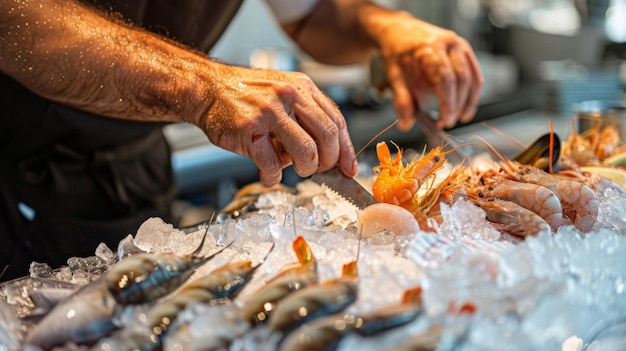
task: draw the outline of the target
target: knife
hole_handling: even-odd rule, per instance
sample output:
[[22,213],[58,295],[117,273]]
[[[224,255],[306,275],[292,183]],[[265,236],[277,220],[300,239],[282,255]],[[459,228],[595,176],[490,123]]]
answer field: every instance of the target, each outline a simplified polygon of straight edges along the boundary
[[310,178],[311,180],[318,184],[329,188],[336,192],[344,198],[352,203],[360,209],[363,209],[373,204],[377,203],[372,194],[366,189],[356,180],[348,177],[343,174],[338,167],[335,167],[330,170],[325,172],[313,174]]
[[432,148],[439,146],[443,146],[444,141],[451,151],[446,152],[446,157],[448,161],[455,165],[458,165],[469,160],[478,153],[474,146],[467,145],[462,147],[459,141],[442,130],[438,129],[435,124],[435,120],[431,116],[438,114],[433,111],[426,112],[416,113],[416,119],[418,122],[426,139],[427,145]]

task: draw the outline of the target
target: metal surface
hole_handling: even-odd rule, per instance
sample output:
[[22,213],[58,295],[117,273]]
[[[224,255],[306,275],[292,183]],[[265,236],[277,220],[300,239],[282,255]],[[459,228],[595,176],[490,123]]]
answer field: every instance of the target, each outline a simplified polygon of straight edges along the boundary
[[310,179],[320,185],[325,186],[333,190],[359,208],[362,209],[377,202],[369,191],[364,188],[356,179],[347,177],[340,171],[338,167],[336,167],[328,171],[321,173],[314,174]]

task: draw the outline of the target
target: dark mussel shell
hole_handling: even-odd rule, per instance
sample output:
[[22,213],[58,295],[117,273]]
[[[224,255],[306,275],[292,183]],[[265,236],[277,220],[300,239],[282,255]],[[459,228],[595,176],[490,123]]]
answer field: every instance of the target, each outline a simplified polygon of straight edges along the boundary
[[542,169],[549,172],[549,168],[556,169],[556,165],[560,155],[561,147],[561,142],[559,136],[553,133],[554,142],[552,154],[552,158],[550,161],[550,143],[551,133],[547,133],[536,140],[528,147],[520,153],[514,158],[515,161]]

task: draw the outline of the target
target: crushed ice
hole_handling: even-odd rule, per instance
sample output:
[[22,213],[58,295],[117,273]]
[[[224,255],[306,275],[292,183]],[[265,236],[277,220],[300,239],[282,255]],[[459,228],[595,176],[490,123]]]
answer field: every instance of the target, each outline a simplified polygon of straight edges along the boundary
[[[148,219],[133,236],[122,239],[116,252],[99,245],[93,257],[68,259],[68,267],[53,269],[44,264],[32,263],[30,278],[3,284],[1,291],[0,343],[12,350],[21,339],[24,328],[17,330],[14,321],[31,313],[35,307],[30,297],[34,289],[46,288],[71,289],[91,281],[115,260],[141,251],[186,254],[196,249],[206,234],[209,238],[202,250],[211,253],[218,245],[233,241],[229,247],[195,274],[204,274],[229,261],[247,259],[262,264],[251,282],[245,286],[232,305],[214,306],[194,305],[179,317],[178,324],[190,327],[180,329],[170,341],[178,348],[185,343],[205,342],[202,326],[218,320],[213,334],[237,338],[236,347],[251,350],[261,350],[261,332],[243,339],[247,326],[232,313],[233,306],[242,304],[268,279],[278,273],[283,266],[296,260],[291,245],[296,236],[303,235],[319,261],[320,281],[339,276],[343,264],[358,258],[360,282],[358,301],[347,309],[356,313],[398,302],[404,290],[420,284],[424,290],[425,314],[412,323],[374,338],[350,336],[340,344],[340,349],[389,349],[436,325],[444,326],[442,346],[450,345],[456,350],[537,350],[602,349],[617,350],[623,345],[626,320],[626,221],[626,199],[609,191],[601,199],[601,222],[593,232],[583,236],[574,226],[562,226],[556,234],[531,237],[520,243],[507,242],[485,224],[483,211],[462,201],[441,209],[445,220],[436,233],[421,232],[401,238],[385,232],[363,241],[349,221],[355,208],[340,205],[326,190],[308,190],[308,207],[292,194],[264,194],[259,197],[257,208],[264,209],[246,218],[209,226],[188,234],[157,218]],[[464,303],[475,306],[477,312],[471,315],[456,312]],[[339,219],[340,225],[328,225]]]

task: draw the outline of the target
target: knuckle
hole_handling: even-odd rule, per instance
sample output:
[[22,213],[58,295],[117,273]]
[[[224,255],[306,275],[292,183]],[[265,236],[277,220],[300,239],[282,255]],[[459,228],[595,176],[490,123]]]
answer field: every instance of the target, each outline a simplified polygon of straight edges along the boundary
[[[338,138],[339,132],[339,127],[337,124],[333,123],[328,123],[328,125],[324,128],[322,136],[322,139],[327,142],[336,140]],[[343,119],[340,119],[339,124],[344,124]]]
[[440,71],[439,77],[441,85],[452,85],[456,84],[457,80],[457,78],[455,74],[450,70],[442,67]]
[[308,140],[301,143],[296,150],[296,155],[293,157],[300,162],[298,163],[304,163],[312,161],[315,157],[310,156],[315,155],[317,151],[317,147],[316,143],[312,140]]
[[459,85],[464,85],[462,86],[469,85],[471,78],[469,72],[468,72],[464,70],[458,73],[456,79]]
[[296,85],[292,83],[288,82],[284,82],[279,85],[277,92],[282,98],[288,97],[292,98],[298,94],[298,89]]
[[272,181],[276,179],[279,179],[282,171],[282,164],[279,162],[266,162],[261,168],[263,175],[264,173],[264,178],[269,181],[271,180]]

